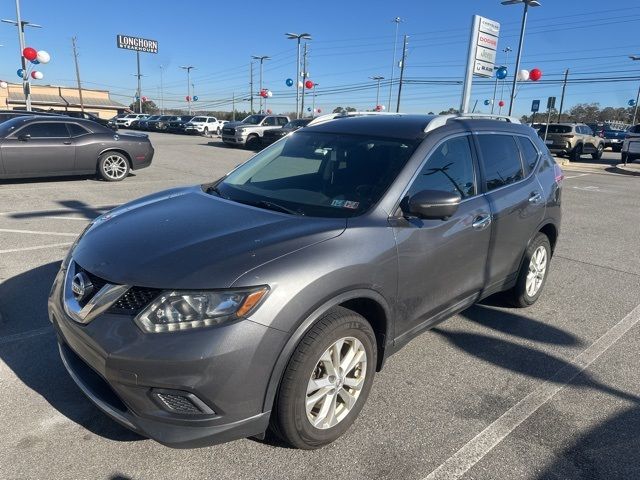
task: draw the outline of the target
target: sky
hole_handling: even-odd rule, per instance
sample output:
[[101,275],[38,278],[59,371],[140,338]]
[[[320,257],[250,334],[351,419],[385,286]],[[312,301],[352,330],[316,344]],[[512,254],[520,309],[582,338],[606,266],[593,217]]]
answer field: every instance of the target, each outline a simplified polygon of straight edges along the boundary
[[[400,111],[415,113],[437,112],[459,106],[462,86],[450,83],[463,81],[472,15],[478,14],[501,23],[497,62],[509,66],[509,80],[513,73],[523,5],[502,6],[499,0],[369,0],[302,2],[213,1],[123,0],[21,0],[22,19],[43,25],[43,29],[26,28],[26,45],[51,53],[51,63],[38,66],[45,78],[37,83],[74,86],[76,79],[70,38],[76,35],[83,87],[110,90],[113,99],[128,105],[136,94],[136,52],[116,48],[117,33],[158,40],[159,54],[141,53],[142,95],[161,105],[161,70],[163,74],[163,95],[165,108],[186,108],[187,76],[181,65],[194,65],[190,78],[199,101],[193,107],[211,110],[231,110],[231,97],[246,98],[249,92],[249,65],[251,55],[269,55],[272,59],[264,62],[263,85],[274,93],[267,106],[275,112],[295,111],[295,88],[286,87],[285,80],[296,76],[296,42],[285,38],[285,32],[310,33],[313,38],[308,45],[309,78],[317,84],[315,106],[326,112],[337,106],[371,109],[376,105],[376,83],[368,78],[375,75],[384,76],[379,103],[387,105],[393,57],[395,33],[394,17],[400,17],[397,54],[398,62],[404,34],[409,36]],[[570,69],[565,106],[586,102],[599,102],[601,106],[623,107],[636,96],[640,80],[640,62],[634,63],[627,56],[640,53],[637,34],[640,23],[640,2],[636,0],[540,0],[542,6],[530,9],[524,43],[521,69],[539,68],[543,73],[542,81],[520,84],[513,110],[518,115],[528,113],[532,99],[542,99],[543,107],[548,96],[560,97],[564,70]],[[18,81],[19,49],[16,28],[5,23],[0,24],[0,78],[12,82]],[[478,110],[488,111],[484,101],[493,97],[494,81],[475,78],[470,105],[478,101]],[[0,6],[0,18],[16,19],[14,0],[4,0]],[[510,81],[501,97],[499,84],[497,98],[508,102]],[[396,106],[397,84],[392,87],[392,111]],[[254,67],[254,88],[258,91],[258,65]],[[236,109],[248,110],[248,102],[237,101]],[[513,50],[507,58],[502,50],[507,46]],[[312,99],[307,96],[305,110]]]

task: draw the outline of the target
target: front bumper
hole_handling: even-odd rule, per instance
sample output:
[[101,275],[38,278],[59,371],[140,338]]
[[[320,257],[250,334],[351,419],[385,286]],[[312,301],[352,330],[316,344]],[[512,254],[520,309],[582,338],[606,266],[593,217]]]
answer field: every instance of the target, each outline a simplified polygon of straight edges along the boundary
[[[170,447],[187,448],[205,446],[263,433],[268,425],[270,411],[262,411],[270,375],[286,340],[283,332],[246,320],[218,327],[165,334],[148,334],[141,331],[130,316],[103,313],[87,324],[78,324],[67,315],[62,304],[62,286],[65,272],[61,271],[56,278],[49,300],[49,315],[57,332],[61,358],[70,375],[87,397],[106,414],[126,427]],[[193,404],[200,407],[200,411],[185,413],[171,409],[161,401],[158,392],[194,398]]]
[[222,137],[222,141],[225,143],[242,145],[246,143],[247,138],[246,136],[234,135],[235,136],[228,135],[224,135],[223,133]]

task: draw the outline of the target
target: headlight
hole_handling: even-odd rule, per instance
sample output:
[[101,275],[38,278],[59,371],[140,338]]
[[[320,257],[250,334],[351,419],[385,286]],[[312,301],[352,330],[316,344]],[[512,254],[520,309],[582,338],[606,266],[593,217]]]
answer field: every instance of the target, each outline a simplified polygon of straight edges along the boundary
[[245,131],[241,128],[236,128],[236,131],[235,129],[236,134],[238,134],[242,135],[244,132]]
[[268,287],[264,286],[245,290],[215,291],[172,291],[164,292],[134,319],[139,327],[146,332],[153,333],[177,331],[217,325],[229,321],[244,317],[256,308],[268,291]]

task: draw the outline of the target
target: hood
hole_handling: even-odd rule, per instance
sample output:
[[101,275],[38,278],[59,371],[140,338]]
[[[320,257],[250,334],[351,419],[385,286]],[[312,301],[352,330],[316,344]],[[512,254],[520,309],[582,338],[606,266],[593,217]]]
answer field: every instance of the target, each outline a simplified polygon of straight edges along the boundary
[[72,252],[74,260],[86,270],[113,283],[165,289],[208,289],[229,287],[241,275],[265,263],[292,252],[340,235],[346,227],[346,219],[295,216],[235,203],[203,192],[200,186],[170,190],[149,196],[119,207],[95,220]]
[[225,127],[234,127],[240,125],[246,125],[239,121],[229,121],[222,126]]

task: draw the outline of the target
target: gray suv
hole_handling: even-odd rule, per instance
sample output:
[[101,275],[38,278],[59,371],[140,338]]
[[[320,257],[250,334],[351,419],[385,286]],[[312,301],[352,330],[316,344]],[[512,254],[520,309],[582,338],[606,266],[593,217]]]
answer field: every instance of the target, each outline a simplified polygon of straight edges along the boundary
[[248,436],[262,436],[268,428],[295,447],[313,449],[332,442],[347,430],[364,406],[375,376],[388,358],[418,334],[497,291],[517,307],[527,307],[540,297],[560,230],[562,172],[532,128],[512,122],[452,116],[382,115],[335,119],[304,128],[280,140],[214,183],[161,192],[121,206],[95,219],[73,245],[54,282],[49,299],[49,315],[57,332],[62,361],[81,390],[106,414],[132,430],[172,447],[202,446]]

